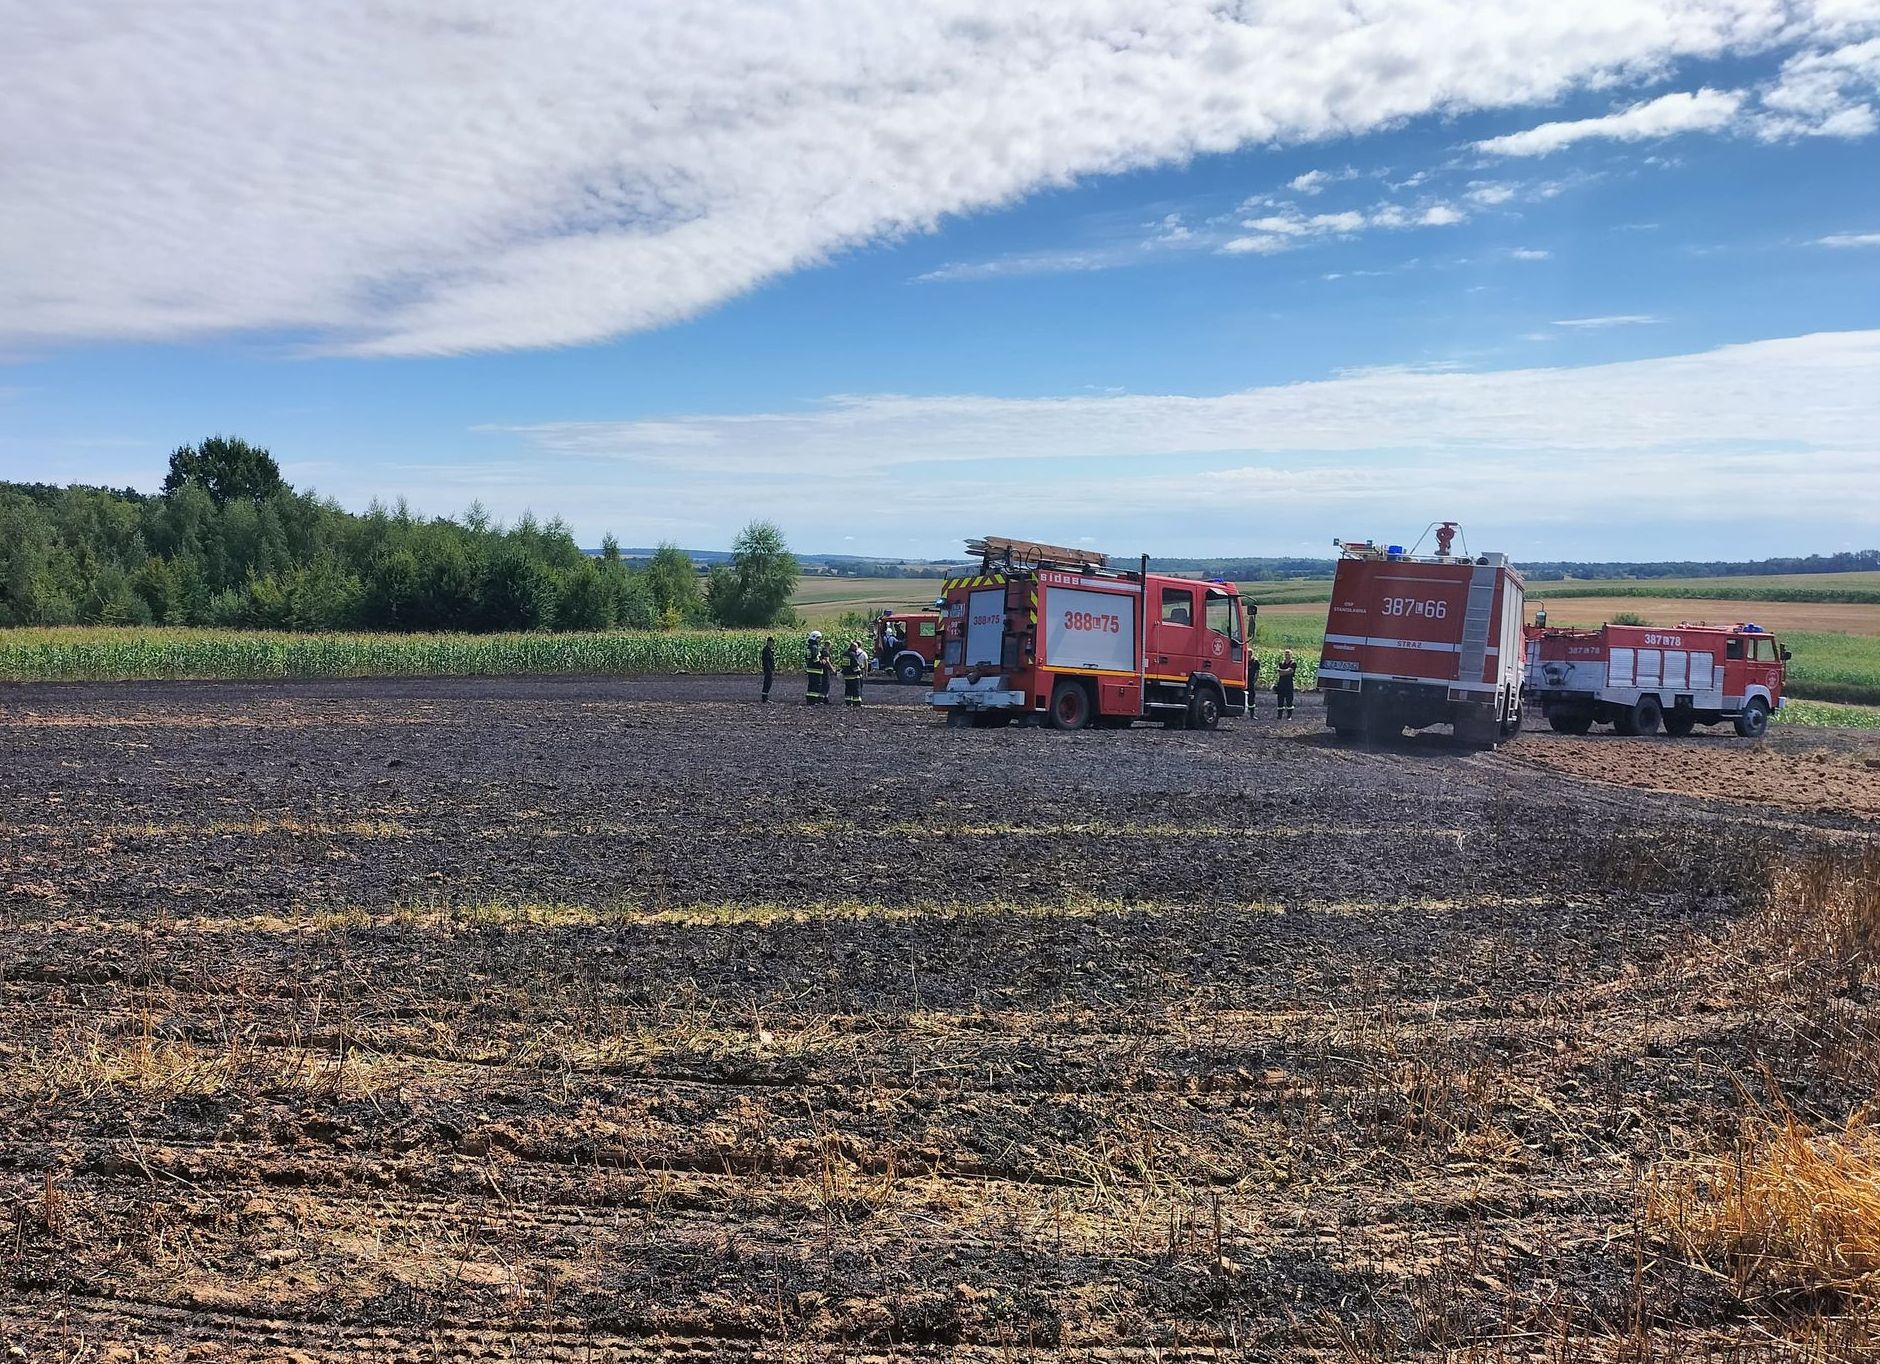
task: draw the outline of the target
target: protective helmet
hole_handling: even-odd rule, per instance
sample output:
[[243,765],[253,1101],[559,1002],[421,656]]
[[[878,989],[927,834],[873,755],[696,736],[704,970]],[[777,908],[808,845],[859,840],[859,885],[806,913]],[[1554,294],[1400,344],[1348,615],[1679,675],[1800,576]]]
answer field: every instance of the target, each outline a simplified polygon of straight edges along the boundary
[[819,642],[822,638],[822,633],[818,630],[812,630],[808,637],[811,642]]

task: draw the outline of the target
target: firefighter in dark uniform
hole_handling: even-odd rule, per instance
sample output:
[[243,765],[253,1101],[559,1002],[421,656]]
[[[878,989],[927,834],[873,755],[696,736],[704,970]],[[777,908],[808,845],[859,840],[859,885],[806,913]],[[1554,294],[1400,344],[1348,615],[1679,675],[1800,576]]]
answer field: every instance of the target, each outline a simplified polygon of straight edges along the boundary
[[805,660],[806,689],[805,704],[810,705],[827,702],[827,684],[824,661],[826,652],[820,631],[812,631],[808,637]]
[[1294,708],[1294,686],[1297,663],[1291,650],[1287,649],[1282,652],[1275,675],[1275,694],[1278,719],[1284,720],[1292,717]]
[[845,708],[859,708],[862,704],[862,685],[867,666],[868,657],[859,640],[853,640],[845,652],[841,667],[844,682]]
[[761,702],[768,703],[775,673],[775,646],[774,637],[766,636],[760,655],[762,678]]

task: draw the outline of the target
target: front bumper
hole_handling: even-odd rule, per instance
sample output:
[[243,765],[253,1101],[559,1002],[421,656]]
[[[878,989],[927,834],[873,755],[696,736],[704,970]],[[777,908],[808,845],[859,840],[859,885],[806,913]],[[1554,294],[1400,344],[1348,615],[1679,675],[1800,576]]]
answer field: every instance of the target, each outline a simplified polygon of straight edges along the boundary
[[1025,691],[1007,688],[1002,679],[987,677],[974,684],[963,678],[950,679],[946,688],[930,693],[930,704],[936,708],[981,711],[1014,709],[1023,710],[1029,705]]

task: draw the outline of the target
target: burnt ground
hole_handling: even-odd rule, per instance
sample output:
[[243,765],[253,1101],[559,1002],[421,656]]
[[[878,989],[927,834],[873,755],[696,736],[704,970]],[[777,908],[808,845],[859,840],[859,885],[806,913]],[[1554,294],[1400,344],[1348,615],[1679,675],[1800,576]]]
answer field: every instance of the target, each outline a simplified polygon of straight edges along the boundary
[[1640,1222],[1641,1189],[1662,1162],[1726,1144],[1755,1085],[1775,1086],[1803,1118],[1838,1122],[1873,1092],[1866,1071],[1808,1049],[1807,1005],[1772,986],[1751,930],[1769,862],[1874,836],[1880,743],[1820,733],[1646,741],[1533,733],[1493,755],[1423,739],[1373,751],[1331,745],[1310,698],[1294,722],[1232,721],[1217,734],[945,729],[907,692],[877,689],[862,713],[752,704],[744,679],[9,687],[0,705],[0,1349],[37,1359],[1434,1358],[1780,1357],[1805,1328],[1743,1301],[1727,1275],[1687,1267]]

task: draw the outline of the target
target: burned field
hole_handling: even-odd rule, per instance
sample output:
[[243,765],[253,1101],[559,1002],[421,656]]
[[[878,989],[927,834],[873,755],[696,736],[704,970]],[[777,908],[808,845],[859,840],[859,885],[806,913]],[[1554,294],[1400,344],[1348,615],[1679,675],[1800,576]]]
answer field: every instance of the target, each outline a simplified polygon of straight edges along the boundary
[[1316,710],[1202,733],[945,730],[906,694],[856,714],[750,704],[747,682],[647,681],[14,688],[0,720],[0,1343],[36,1359],[1237,1358],[1859,1358],[1873,1347],[1872,1296],[1721,1233],[1713,1161],[1744,1163],[1746,1126],[1774,1113],[1795,1132],[1837,1132],[1880,1085],[1867,941],[1835,898],[1872,875],[1875,810],[1856,801],[1750,803],[1762,762],[1863,784],[1880,749],[1853,737],[1685,740],[1671,781],[1628,740],[1531,734],[1506,753],[1462,756],[1437,743],[1342,751],[1321,737]]

